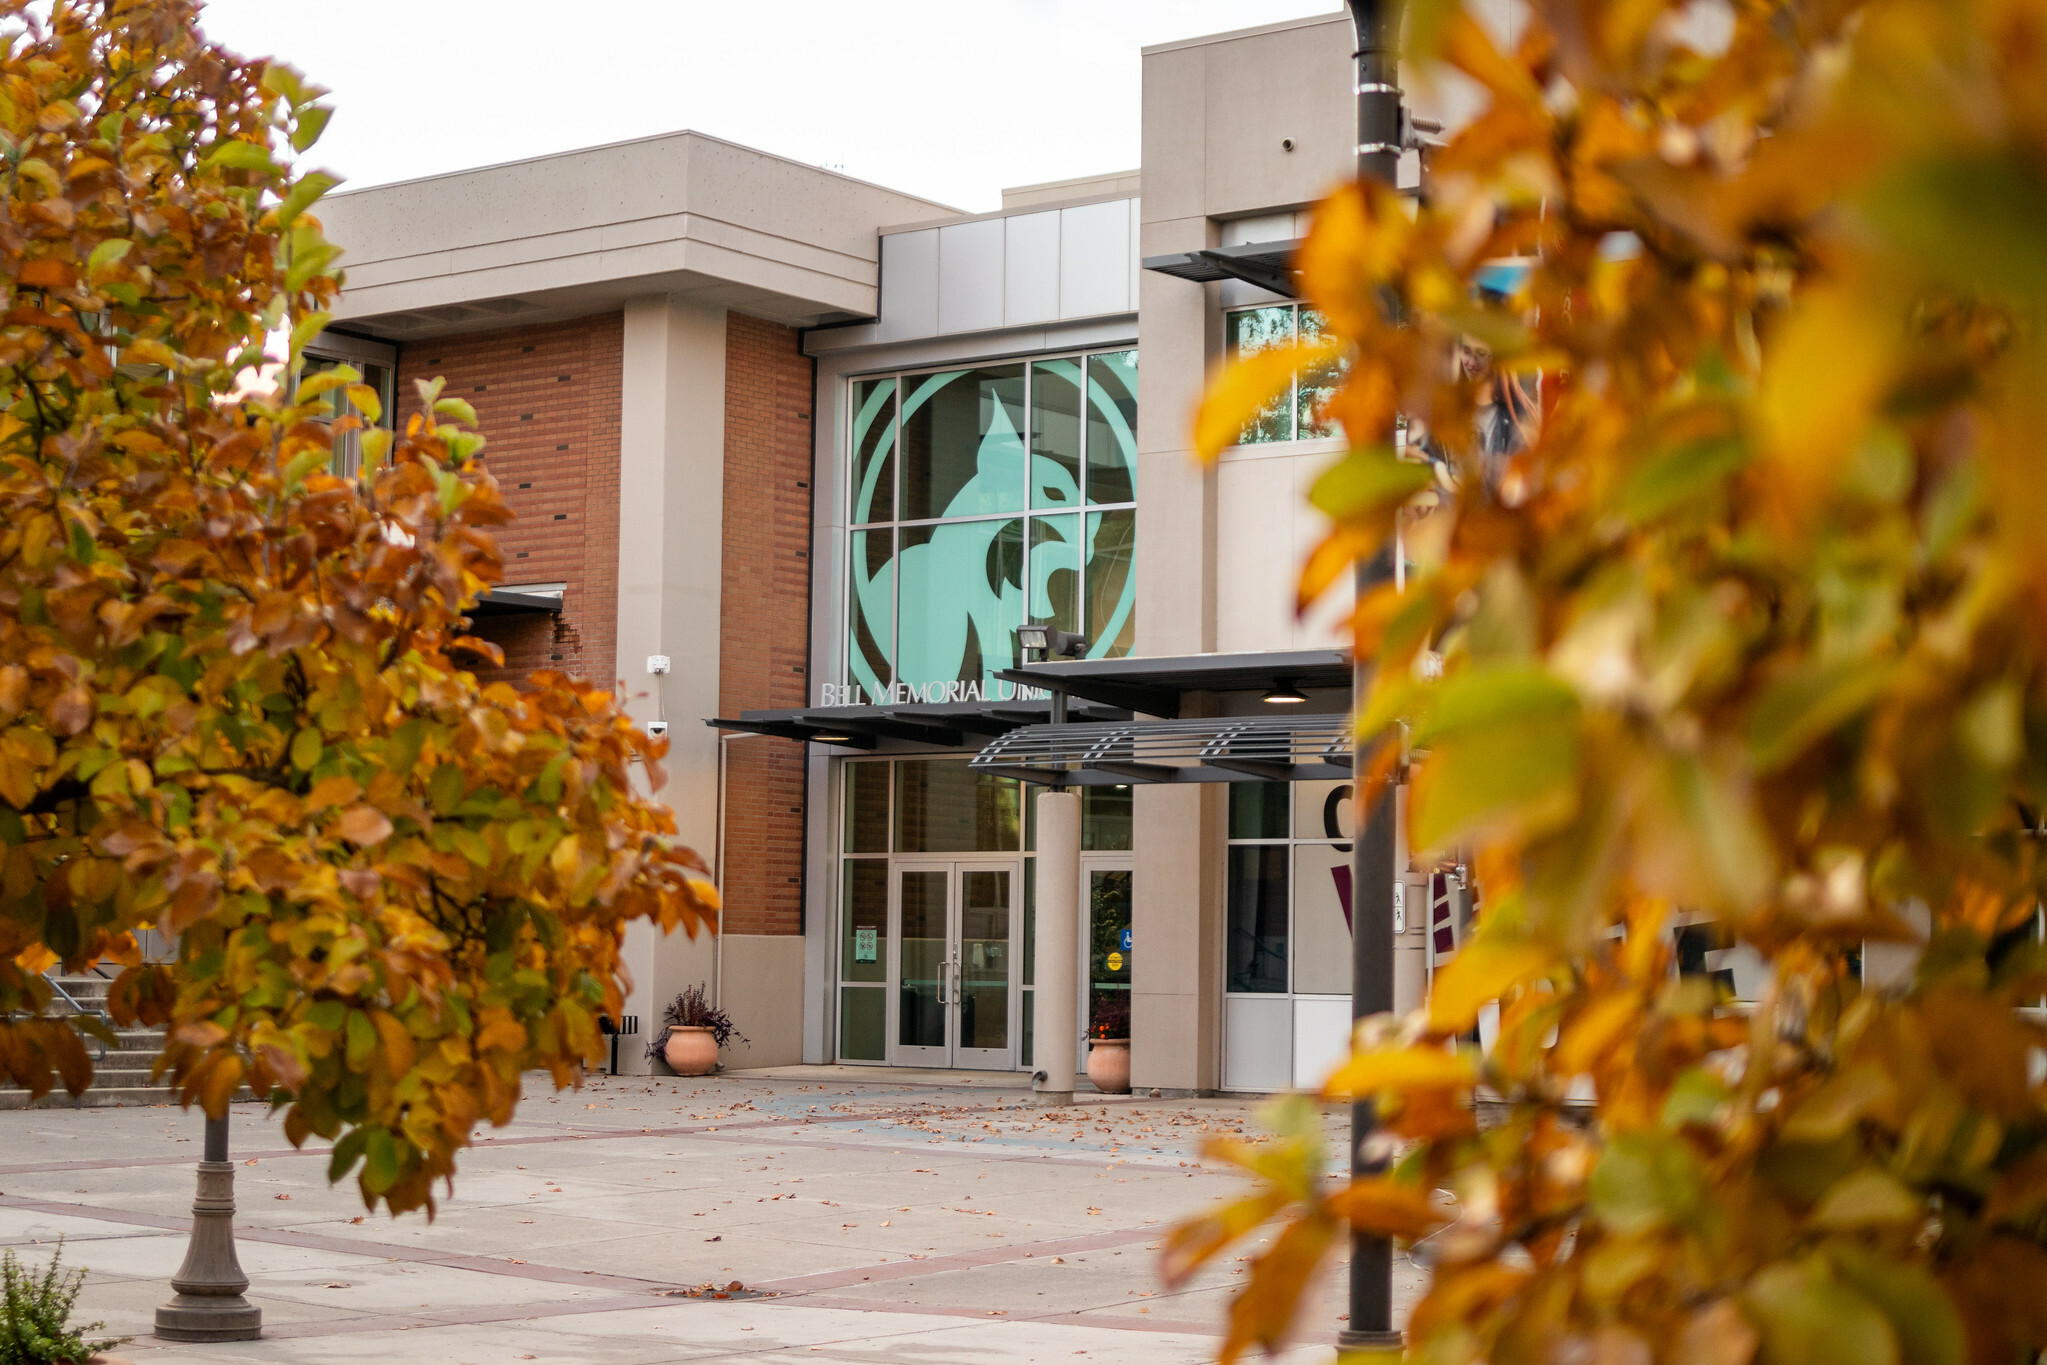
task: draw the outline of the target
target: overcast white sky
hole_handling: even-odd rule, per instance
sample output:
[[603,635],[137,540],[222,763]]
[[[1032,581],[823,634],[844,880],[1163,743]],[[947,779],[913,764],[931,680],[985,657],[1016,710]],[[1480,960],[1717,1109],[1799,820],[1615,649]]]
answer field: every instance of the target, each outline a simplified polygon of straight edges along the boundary
[[998,208],[1000,188],[1138,166],[1140,49],[1144,45],[1341,9],[1338,0],[646,0],[547,0],[352,0],[344,6],[300,0],[210,0],[202,21],[210,36],[247,56],[279,55],[331,90],[337,114],[309,159],[363,186],[689,128],[975,211]]

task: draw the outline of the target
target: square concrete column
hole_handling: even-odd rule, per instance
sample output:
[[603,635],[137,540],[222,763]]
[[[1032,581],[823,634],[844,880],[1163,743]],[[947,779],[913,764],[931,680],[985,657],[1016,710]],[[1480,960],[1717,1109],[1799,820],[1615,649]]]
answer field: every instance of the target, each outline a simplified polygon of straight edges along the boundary
[[1035,916],[1035,991],[1033,1052],[1037,1068],[1036,1095],[1042,1104],[1061,1105],[1071,1103],[1075,1086],[1075,1060],[1079,1049],[1080,971],[1079,963],[1080,801],[1076,793],[1046,789],[1037,792],[1038,859]]
[[[1227,792],[1222,785],[1139,785],[1133,788],[1133,846],[1131,1079],[1133,1091],[1201,1092],[1216,1088],[1220,1071],[1221,959]],[[1217,515],[1215,471],[1198,463],[1191,446],[1192,418],[1221,352],[1220,320],[1205,286],[1146,271],[1138,283],[1142,350],[1140,390],[1137,655],[1151,657],[1207,653],[1217,649]],[[1214,224],[1164,184],[1154,197],[1148,142],[1142,249],[1146,256],[1214,245]],[[1196,714],[1201,700],[1190,696],[1185,714]]]
[[[622,372],[617,660],[627,711],[641,724],[664,719],[668,725],[667,783],[657,796],[674,811],[680,837],[709,861],[715,857],[718,835],[718,735],[704,720],[717,714],[719,696],[726,310],[658,296],[629,301],[624,308]],[[624,957],[635,987],[624,1009],[642,1017],[642,1043],[621,1049],[621,1069],[649,1070],[639,1052],[659,1031],[661,1011],[673,996],[691,984],[711,985],[717,959],[712,937],[665,936],[643,922],[628,927]],[[653,655],[667,655],[671,672],[655,676],[646,667]]]
[[1137,954],[1132,986],[1131,1079],[1133,1094],[1156,1088],[1178,1094],[1214,1091],[1219,1082],[1220,1056],[1222,916],[1227,799],[1225,784],[1161,784],[1134,786],[1132,940]]

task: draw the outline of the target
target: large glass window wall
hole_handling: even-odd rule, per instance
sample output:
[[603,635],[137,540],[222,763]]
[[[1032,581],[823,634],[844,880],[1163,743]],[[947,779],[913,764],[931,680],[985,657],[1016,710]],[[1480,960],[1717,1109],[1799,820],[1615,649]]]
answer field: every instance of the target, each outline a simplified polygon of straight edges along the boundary
[[1026,623],[1051,625],[1086,637],[1088,658],[1122,657],[1134,645],[1137,352],[1121,350],[940,371],[868,377],[851,381],[846,702],[989,699],[1014,695],[994,674],[1019,662],[1016,629]]
[[[1017,961],[1018,1065],[1032,1066],[1035,958],[1035,790],[1012,779],[974,773],[964,759],[858,759],[842,761],[839,899],[839,1060],[881,1062],[888,1059],[889,893],[892,872],[931,865],[933,855],[1006,855],[1022,859],[1022,914],[1009,919],[1019,936],[1005,951]],[[1082,850],[1087,853],[1129,851],[1132,832],[1132,799],[1129,787],[1090,787],[1082,790]]]

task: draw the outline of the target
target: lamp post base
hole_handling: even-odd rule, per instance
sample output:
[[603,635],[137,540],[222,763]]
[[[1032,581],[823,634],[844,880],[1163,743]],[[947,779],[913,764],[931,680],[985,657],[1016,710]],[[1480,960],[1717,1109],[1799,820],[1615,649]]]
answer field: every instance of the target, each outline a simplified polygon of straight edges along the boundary
[[262,1309],[248,1303],[240,1294],[229,1297],[209,1297],[180,1294],[156,1310],[154,1336],[169,1341],[200,1343],[251,1340],[261,1337]]
[[1404,1334],[1399,1331],[1356,1330],[1344,1329],[1338,1333],[1337,1344],[1339,1351],[1400,1351],[1404,1345]]
[[239,1265],[233,1237],[235,1167],[227,1157],[227,1119],[207,1119],[206,1156],[198,1165],[197,1193],[193,1206],[193,1225],[185,1260],[171,1280],[175,1298],[155,1311],[155,1336],[165,1340],[184,1342],[218,1342],[257,1339],[261,1334],[262,1311],[243,1297],[250,1281]]

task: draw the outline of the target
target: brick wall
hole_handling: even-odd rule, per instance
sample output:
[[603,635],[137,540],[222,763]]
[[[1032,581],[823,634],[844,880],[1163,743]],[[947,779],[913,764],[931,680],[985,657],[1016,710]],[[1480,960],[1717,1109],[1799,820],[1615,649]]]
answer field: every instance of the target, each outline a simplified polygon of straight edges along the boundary
[[445,376],[444,394],[471,401],[488,442],[484,458],[517,519],[498,531],[506,585],[566,582],[562,614],[557,617],[502,617],[478,619],[475,633],[505,649],[505,667],[479,669],[479,677],[521,679],[537,669],[556,668],[609,686],[618,680],[615,661],[623,315],[612,313],[563,322],[406,344],[399,356],[398,423],[418,407],[413,380]]
[[[728,316],[726,368],[720,712],[805,706],[809,700],[805,671],[809,618],[812,404],[813,364],[799,352],[797,330],[734,313]],[[738,934],[797,934],[801,929],[803,745],[770,737],[744,737],[728,742],[724,875],[726,930]]]

